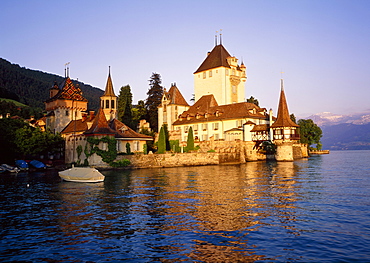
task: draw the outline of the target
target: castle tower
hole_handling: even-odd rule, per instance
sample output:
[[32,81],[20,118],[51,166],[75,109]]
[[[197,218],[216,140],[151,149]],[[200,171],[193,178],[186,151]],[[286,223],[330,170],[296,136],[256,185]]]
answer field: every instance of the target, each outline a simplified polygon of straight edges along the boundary
[[109,68],[109,72],[104,94],[100,98],[100,104],[104,114],[107,120],[109,121],[115,118],[117,118],[117,97],[114,92],[112,81],[110,73],[110,66]]
[[293,161],[293,144],[297,142],[300,138],[298,131],[299,125],[295,123],[291,120],[285,95],[283,79],[281,79],[281,90],[279,103],[278,108],[278,113],[276,121],[271,125],[271,127],[273,134],[273,138],[274,142],[277,146],[277,151],[275,157],[277,161]]
[[165,90],[162,97],[161,103],[158,107],[158,127],[160,128],[164,124],[168,124],[168,130],[170,131],[174,130],[172,124],[176,121],[179,115],[180,114],[185,111],[189,108],[188,104],[177,87],[176,84],[172,84],[170,89],[168,92]]
[[208,95],[213,94],[219,105],[223,105],[241,102],[245,102],[245,90],[244,85],[246,81],[246,67],[243,62],[239,65],[236,57],[230,55],[223,45],[221,44],[215,46],[211,52],[209,52],[206,58],[194,73],[194,79],[195,101],[199,100],[204,95]]
[[82,96],[82,92],[78,85],[75,86],[69,77],[67,76],[59,88],[56,83],[53,86],[50,90],[50,98],[44,102],[45,104],[45,110],[47,111],[46,122],[46,128],[52,131],[57,132],[61,132],[67,125],[70,121],[82,118],[82,113],[87,110],[88,100]]

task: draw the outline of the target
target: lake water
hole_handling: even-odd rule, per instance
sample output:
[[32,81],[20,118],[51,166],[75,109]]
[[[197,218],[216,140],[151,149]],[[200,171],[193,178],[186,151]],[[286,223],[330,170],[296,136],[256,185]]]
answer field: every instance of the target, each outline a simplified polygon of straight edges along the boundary
[[15,175],[0,175],[0,261],[5,262],[229,262],[370,262],[370,151],[338,151],[293,162],[275,163],[256,162],[238,165],[148,169],[129,171],[103,171],[106,177],[104,182],[95,184],[62,182],[54,171]]

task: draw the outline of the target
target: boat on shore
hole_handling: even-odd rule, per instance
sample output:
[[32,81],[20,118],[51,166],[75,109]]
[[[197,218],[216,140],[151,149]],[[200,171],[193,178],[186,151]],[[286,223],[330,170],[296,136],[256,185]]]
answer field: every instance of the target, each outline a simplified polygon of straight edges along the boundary
[[89,167],[72,167],[72,168],[62,171],[58,173],[61,178],[66,181],[73,182],[91,183],[102,182],[104,181],[105,176],[98,171],[97,169]]
[[42,162],[37,160],[33,160],[28,163],[33,167],[37,169],[46,169],[46,165]]
[[21,170],[17,167],[14,167],[7,164],[2,164],[1,166],[4,171],[5,169],[5,172],[16,173],[17,173]]
[[19,169],[24,171],[29,169],[28,163],[24,160],[16,160],[15,163],[16,165]]

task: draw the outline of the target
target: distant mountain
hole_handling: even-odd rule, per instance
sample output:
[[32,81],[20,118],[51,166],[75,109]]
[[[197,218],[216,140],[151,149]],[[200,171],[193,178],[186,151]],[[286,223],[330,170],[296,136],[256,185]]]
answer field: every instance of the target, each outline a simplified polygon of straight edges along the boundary
[[360,113],[348,115],[341,115],[335,114],[328,112],[324,112],[322,113],[318,113],[303,119],[312,119],[317,125],[321,127],[321,126],[334,125],[344,123],[350,123],[359,125],[364,124],[370,123],[370,112]]
[[333,125],[329,125],[321,127],[323,131],[323,135],[322,142],[324,149],[339,150],[370,150],[370,123],[359,125],[351,123],[343,123],[341,124]]
[[[35,70],[27,69],[11,63],[4,59],[0,58],[0,98],[6,98],[15,100],[32,107],[37,107],[44,108],[44,101],[49,98],[49,88],[53,86],[55,81],[60,85],[64,79],[64,77],[56,75]],[[104,92],[103,90],[85,84],[81,82],[73,81],[75,84],[79,83],[84,96],[89,102],[88,107],[92,110],[97,110],[99,107],[100,96],[102,96]]]
[[322,143],[324,149],[335,150],[370,150],[370,113],[367,112],[349,115],[339,115],[328,112],[324,112],[309,116],[304,119],[312,119],[323,131]]

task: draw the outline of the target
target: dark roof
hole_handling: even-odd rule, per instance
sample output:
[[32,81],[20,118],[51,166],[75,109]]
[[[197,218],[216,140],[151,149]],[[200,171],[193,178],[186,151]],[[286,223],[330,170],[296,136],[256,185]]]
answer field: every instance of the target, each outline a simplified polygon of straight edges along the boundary
[[[87,102],[87,99],[82,96],[82,92],[80,88],[77,85],[76,87],[68,76],[62,83],[58,93],[54,96],[45,102],[49,102],[60,99],[64,100],[68,100],[81,101]],[[56,89],[55,85],[53,88]]]
[[173,84],[168,92],[165,93],[166,98],[170,100],[171,101],[170,104],[180,105],[189,106],[188,104],[177,87],[176,84]]
[[284,89],[282,87],[281,89],[280,98],[278,108],[278,113],[276,121],[271,125],[271,128],[290,127],[299,127],[299,125],[293,122],[290,118],[288,107],[285,95]]
[[268,116],[265,114],[266,110],[265,108],[261,108],[256,105],[252,103],[245,102],[223,105],[218,105],[213,95],[204,95],[192,106],[186,111],[185,111],[179,116],[182,120],[179,119],[174,122],[173,125],[187,124],[207,122],[231,119],[253,118],[256,119],[266,119]]
[[252,132],[268,131],[269,129],[269,125],[265,124],[260,124],[262,125],[255,125],[251,131]]
[[115,131],[110,128],[107,121],[103,111],[104,110],[100,109],[99,110],[96,117],[95,118],[92,125],[89,130],[88,130],[83,134],[88,135],[115,135],[116,133]]
[[211,51],[203,62],[200,66],[194,73],[196,73],[215,68],[220,67],[225,67],[230,68],[230,66],[227,61],[227,57],[231,57],[227,50],[224,48],[222,44],[215,46],[212,51]]
[[87,122],[82,120],[83,119],[78,119],[80,120],[72,120],[61,132],[62,134],[78,132],[83,132],[87,131],[88,127]]
[[142,134],[136,132],[120,121],[116,119],[114,119],[109,122],[109,127],[116,132],[116,137],[119,138],[135,138],[147,140],[152,140],[154,139],[150,136]]

